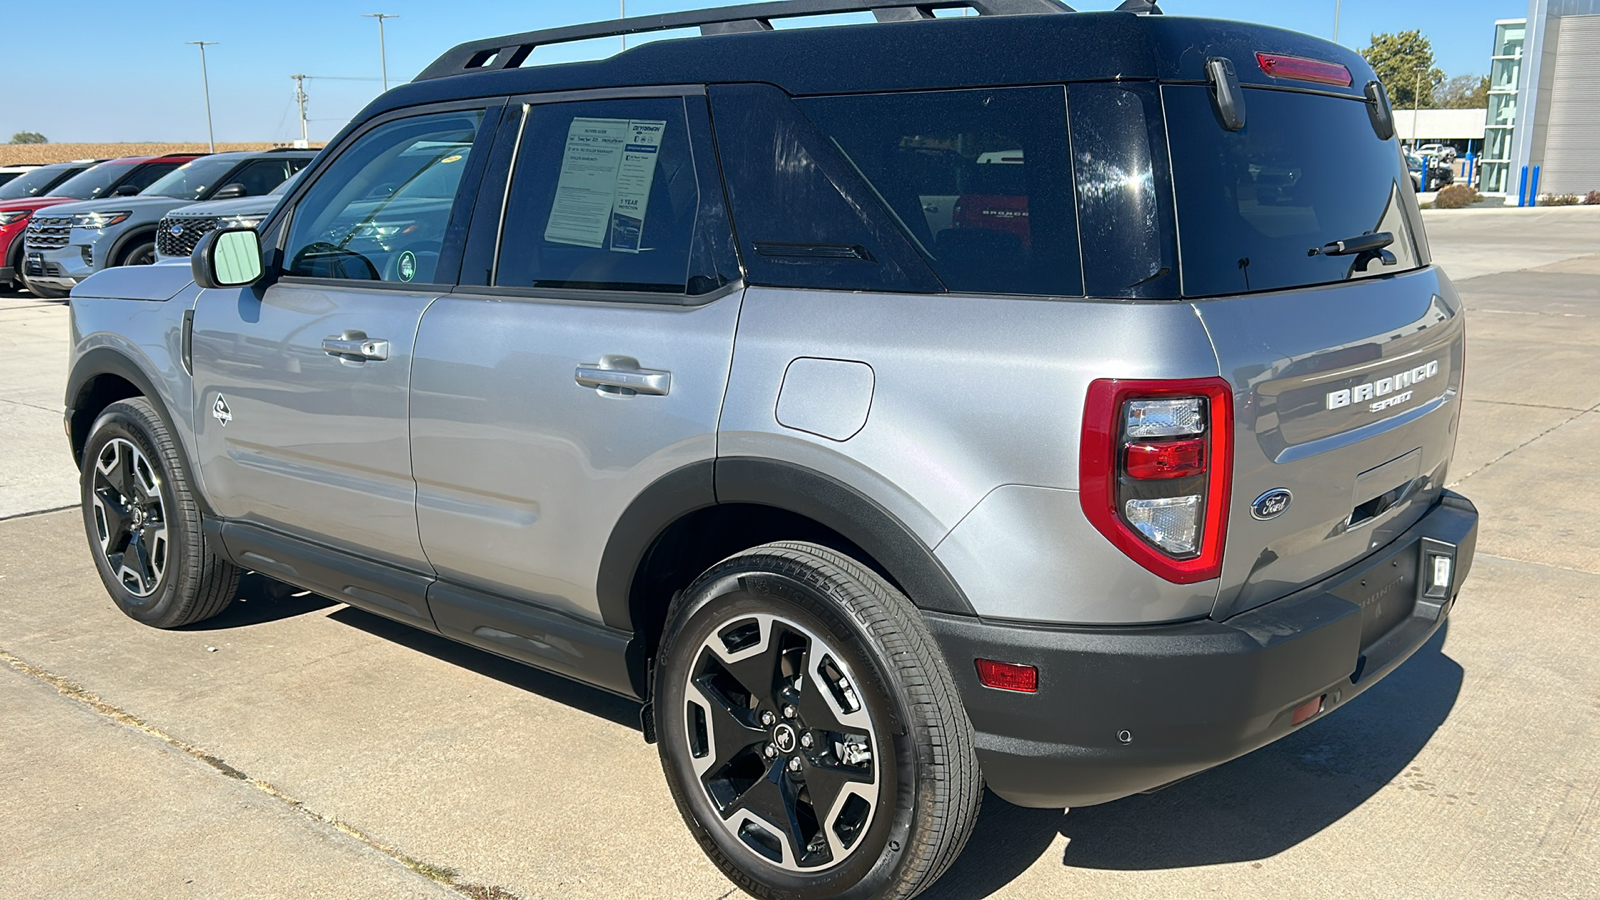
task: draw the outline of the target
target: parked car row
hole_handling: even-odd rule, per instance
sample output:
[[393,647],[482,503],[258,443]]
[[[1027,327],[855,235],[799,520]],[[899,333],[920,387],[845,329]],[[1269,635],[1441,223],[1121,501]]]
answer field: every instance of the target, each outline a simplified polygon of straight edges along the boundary
[[[230,214],[247,217],[252,209],[264,213],[277,201],[266,198],[315,156],[314,150],[278,150],[81,160],[36,167],[0,186],[0,287],[24,288],[41,297],[65,297],[75,285],[97,271],[114,266],[150,264],[158,259],[161,229],[217,218],[217,213],[184,211],[182,223],[165,223],[166,217],[186,207],[214,202],[235,203],[248,197],[248,210]],[[182,241],[169,234],[166,246],[179,247]]]

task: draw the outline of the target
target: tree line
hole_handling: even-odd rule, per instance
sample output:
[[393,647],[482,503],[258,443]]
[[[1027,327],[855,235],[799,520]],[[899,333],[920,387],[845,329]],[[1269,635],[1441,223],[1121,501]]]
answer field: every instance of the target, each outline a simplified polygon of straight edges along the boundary
[[1487,75],[1462,75],[1451,78],[1435,65],[1431,43],[1418,29],[1393,33],[1372,34],[1370,46],[1361,52],[1387,90],[1393,106],[1398,109],[1427,108],[1482,109],[1487,107],[1489,80]]

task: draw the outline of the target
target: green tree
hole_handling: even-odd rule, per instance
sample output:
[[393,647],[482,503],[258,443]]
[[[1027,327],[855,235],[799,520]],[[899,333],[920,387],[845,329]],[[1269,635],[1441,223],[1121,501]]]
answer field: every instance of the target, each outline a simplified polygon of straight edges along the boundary
[[10,143],[13,144],[41,144],[48,143],[48,139],[42,134],[35,132],[24,131],[15,133],[12,137]]
[[1489,82],[1488,76],[1462,75],[1447,80],[1436,92],[1437,105],[1442,108],[1465,109],[1485,109],[1487,105]]
[[[1445,80],[1445,74],[1434,65],[1434,56],[1430,41],[1416,29],[1395,34],[1385,33],[1372,35],[1370,46],[1362,51],[1363,56],[1373,68],[1386,88],[1395,109],[1408,109],[1418,105],[1423,108],[1434,108],[1434,89]],[[1421,95],[1420,103],[1416,103],[1419,86]]]

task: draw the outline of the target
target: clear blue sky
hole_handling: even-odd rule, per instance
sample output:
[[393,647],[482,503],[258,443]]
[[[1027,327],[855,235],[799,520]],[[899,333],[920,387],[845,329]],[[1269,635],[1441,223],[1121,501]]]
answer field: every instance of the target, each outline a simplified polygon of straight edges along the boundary
[[[0,1],[0,55],[5,80],[0,90],[0,142],[19,130],[41,131],[54,142],[205,140],[205,124],[198,50],[182,42],[202,39],[220,42],[207,48],[213,113],[218,141],[284,140],[298,137],[291,73],[324,77],[306,81],[312,139],[327,139],[380,90],[377,25],[360,12],[399,13],[386,26],[390,82],[406,81],[446,48],[464,40],[618,16],[618,0],[335,0],[277,3],[170,0],[158,5],[124,0],[66,0],[43,2]],[[1450,75],[1487,73],[1494,19],[1525,16],[1527,0],[1343,0],[1339,38],[1346,46],[1365,47],[1371,33],[1419,28],[1432,40],[1440,67]],[[1331,38],[1335,0],[1163,0],[1166,12],[1257,21]],[[630,16],[728,4],[725,0],[627,0]],[[1080,0],[1072,5],[1087,9],[1112,8],[1117,0]]]

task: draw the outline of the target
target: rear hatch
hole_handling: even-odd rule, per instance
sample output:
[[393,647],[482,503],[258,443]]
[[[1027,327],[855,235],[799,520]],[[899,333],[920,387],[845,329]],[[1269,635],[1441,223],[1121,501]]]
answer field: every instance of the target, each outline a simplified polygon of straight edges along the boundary
[[[1271,600],[1350,565],[1400,535],[1438,498],[1454,446],[1464,348],[1464,324],[1458,299],[1446,279],[1431,266],[1411,183],[1395,138],[1381,139],[1363,98],[1280,85],[1242,86],[1245,127],[1228,131],[1207,84],[1167,84],[1161,87],[1172,157],[1183,296],[1192,300],[1213,341],[1223,375],[1235,388],[1236,448],[1225,557],[1215,617],[1224,618]],[[1346,253],[1334,243],[1380,234],[1393,241],[1365,253]],[[1256,67],[1257,59],[1248,55],[1234,65]]]

